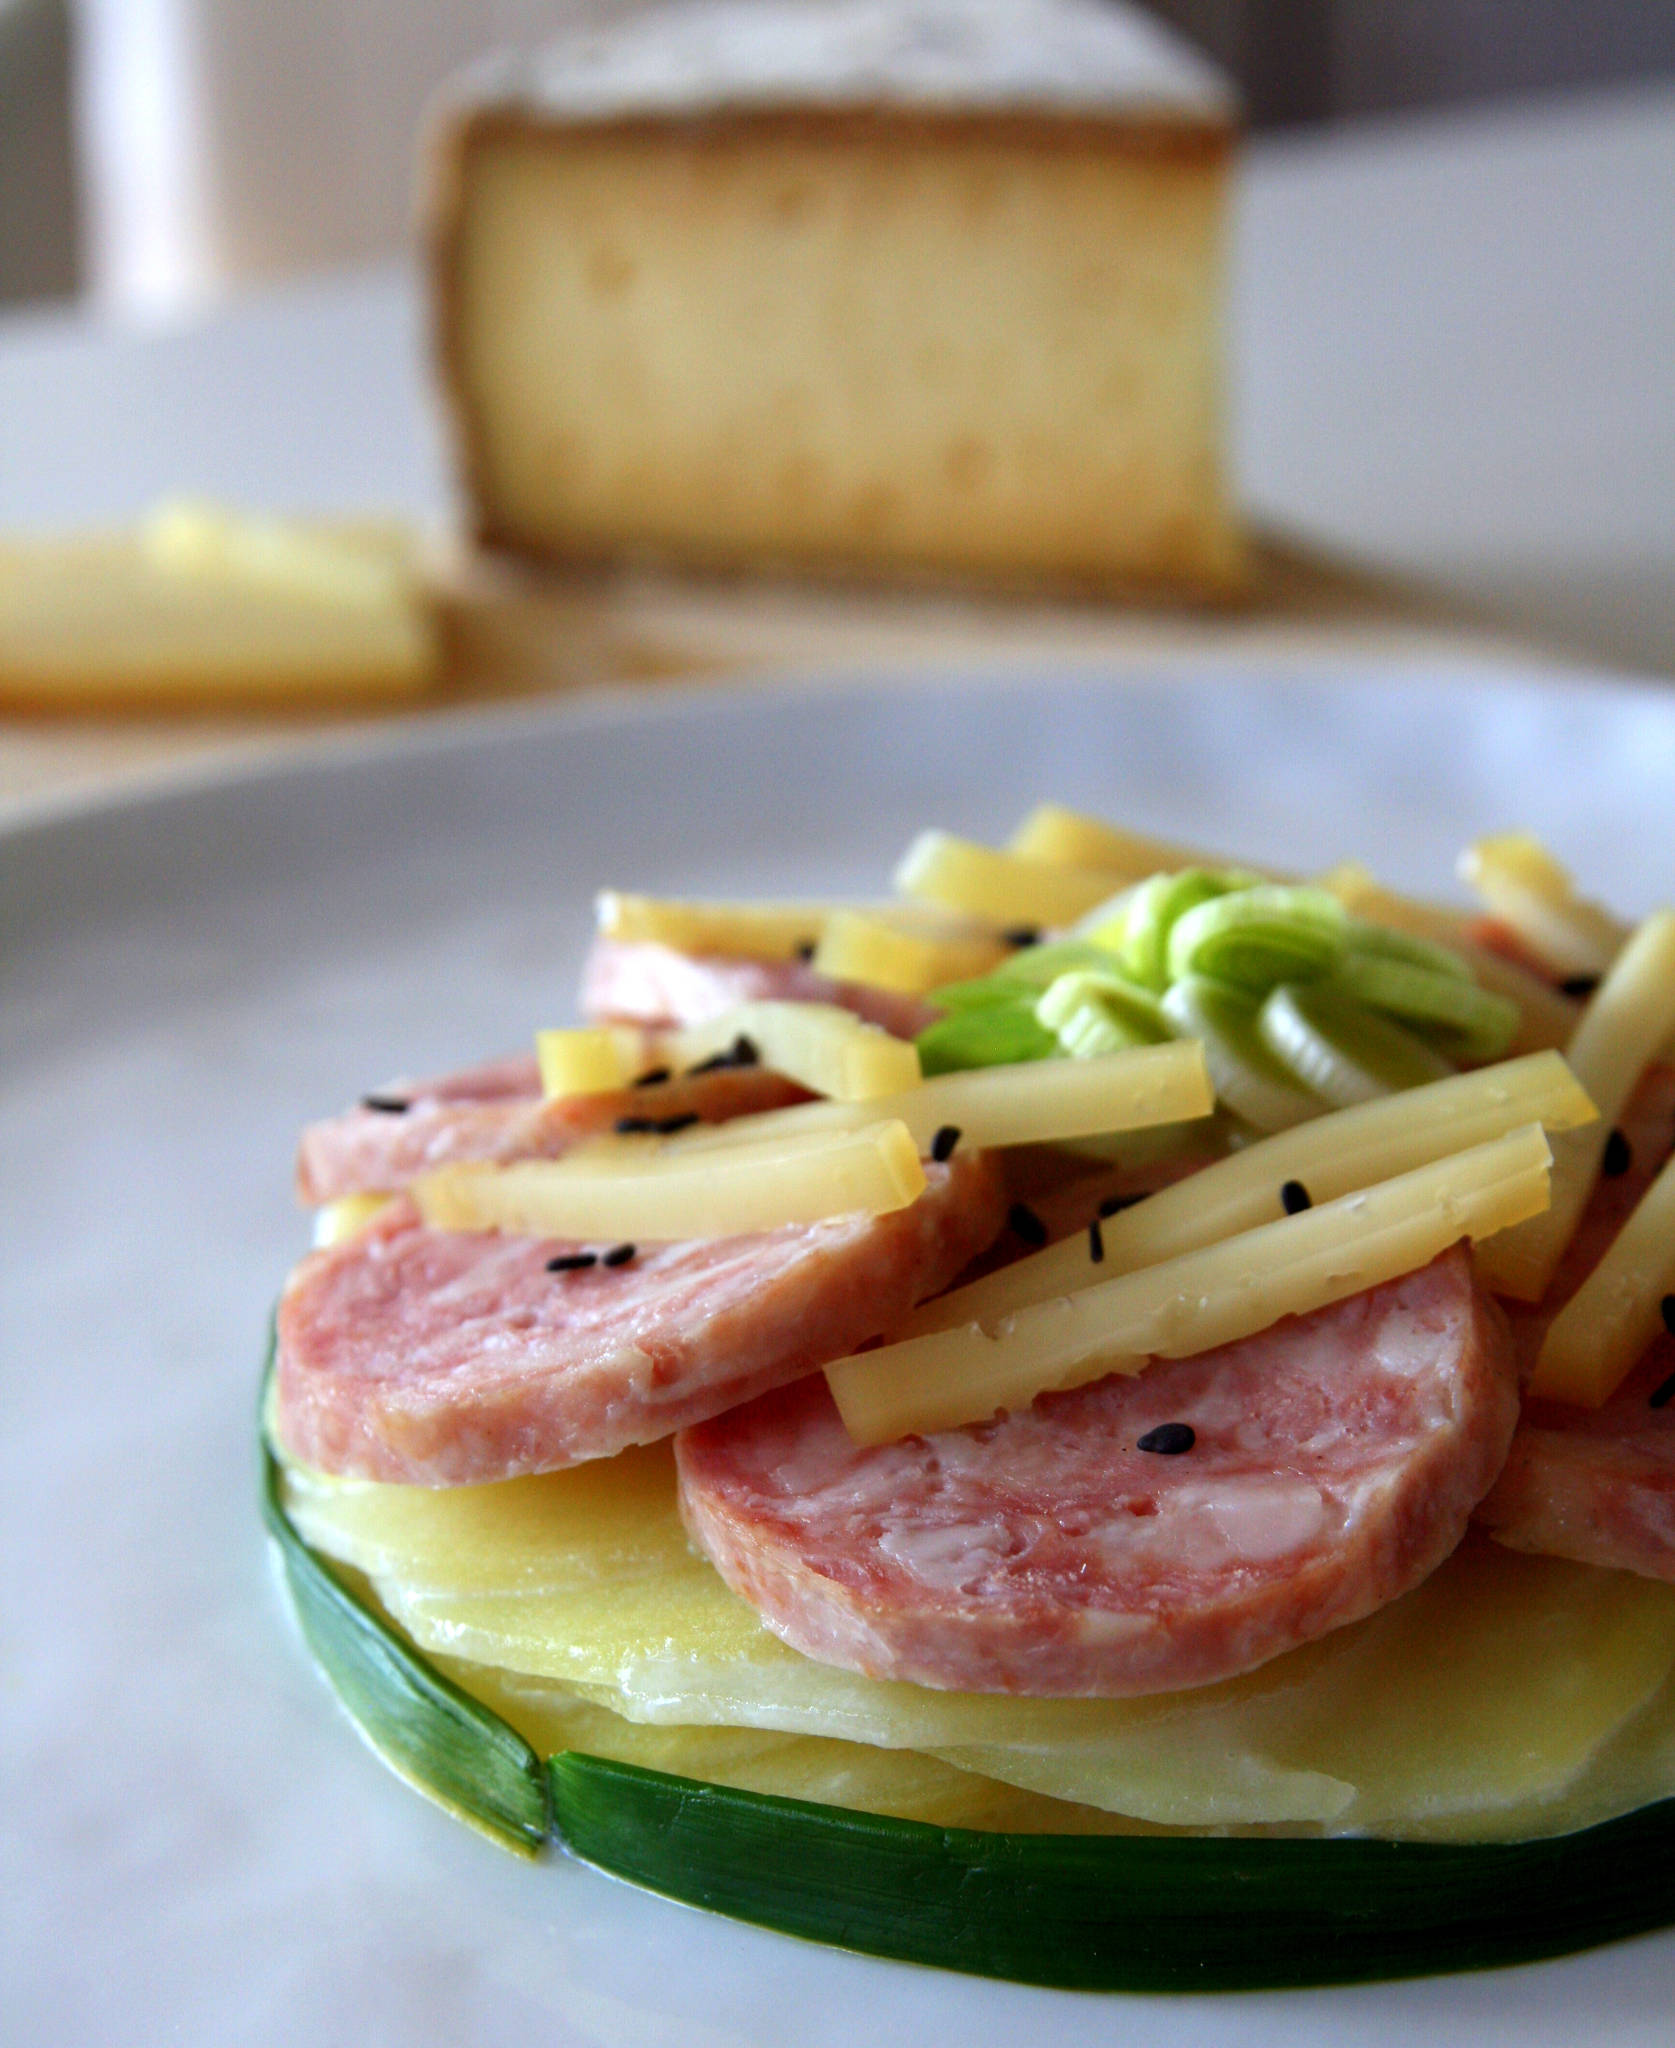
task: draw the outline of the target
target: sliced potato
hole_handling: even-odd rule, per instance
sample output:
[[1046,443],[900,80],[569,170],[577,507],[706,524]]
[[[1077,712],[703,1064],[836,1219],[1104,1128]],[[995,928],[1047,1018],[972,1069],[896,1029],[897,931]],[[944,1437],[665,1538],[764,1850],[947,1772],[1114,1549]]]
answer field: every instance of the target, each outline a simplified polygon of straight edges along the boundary
[[1675,1286],[1675,1160],[1667,1162],[1601,1260],[1547,1330],[1529,1387],[1530,1394],[1592,1408],[1600,1407],[1614,1394],[1665,1323],[1661,1303]]
[[828,917],[811,965],[833,980],[860,983],[910,994],[924,994],[940,986],[985,974],[1006,956],[1007,948],[992,932],[917,932],[881,913],[839,909]]

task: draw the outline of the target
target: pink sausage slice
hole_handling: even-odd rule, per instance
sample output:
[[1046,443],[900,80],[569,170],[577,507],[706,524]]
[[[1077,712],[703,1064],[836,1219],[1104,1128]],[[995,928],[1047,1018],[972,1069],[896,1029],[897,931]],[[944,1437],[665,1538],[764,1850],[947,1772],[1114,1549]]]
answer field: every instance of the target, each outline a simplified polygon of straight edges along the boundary
[[942,1014],[919,998],[860,983],[835,981],[798,962],[767,962],[724,956],[689,956],[657,943],[628,943],[596,938],[584,969],[581,994],[582,1011],[594,1020],[636,1023],[661,1029],[702,1023],[743,1001],[774,1000],[831,1003],[848,1010],[899,1037],[911,1039]]
[[[1675,1338],[1662,1333],[1613,1399],[1595,1412],[1547,1402],[1528,1402],[1502,1475],[1477,1517],[1508,1548],[1551,1554],[1675,1582]],[[1601,1179],[1545,1302],[1536,1311],[1508,1305],[1516,1340],[1525,1368],[1532,1365],[1548,1323],[1597,1263],[1666,1159],[1675,1136],[1675,1069],[1658,1068],[1641,1084],[1619,1124],[1630,1153],[1625,1171]]]
[[288,1283],[279,1309],[278,1430],[283,1446],[300,1461],[340,1474],[424,1485],[471,1484],[556,1469],[657,1439],[791,1380],[888,1332],[914,1303],[943,1288],[1002,1227],[1004,1200],[994,1165],[976,1153],[927,1170],[927,1191],[911,1208],[881,1217],[850,1216],[743,1237],[641,1246],[626,1263],[550,1271],[554,1257],[610,1250],[525,1237],[429,1230],[404,1200],[355,1238],[304,1259]]
[[625,1115],[661,1120],[690,1115],[711,1123],[807,1100],[806,1090],[761,1068],[741,1067],[676,1077],[661,1085],[545,1101],[533,1057],[519,1057],[425,1082],[391,1085],[351,1111],[307,1126],[300,1142],[296,1172],[297,1196],[310,1206],[351,1194],[397,1192],[419,1175],[446,1164],[557,1157],[582,1140],[610,1130]]
[[1424,1579],[1455,1546],[1507,1453],[1519,1398],[1504,1322],[1476,1288],[1466,1253],[1458,1247],[1419,1272],[1232,1346],[1037,1401],[1030,1410],[980,1426],[860,1451],[849,1440],[819,1377],[685,1432],[677,1441],[681,1507],[688,1529],[730,1585],[756,1606],[771,1629],[808,1656],[868,1675],[942,1688],[1027,1695],[1124,1696],[1203,1685],[1244,1671],[1385,1604]]

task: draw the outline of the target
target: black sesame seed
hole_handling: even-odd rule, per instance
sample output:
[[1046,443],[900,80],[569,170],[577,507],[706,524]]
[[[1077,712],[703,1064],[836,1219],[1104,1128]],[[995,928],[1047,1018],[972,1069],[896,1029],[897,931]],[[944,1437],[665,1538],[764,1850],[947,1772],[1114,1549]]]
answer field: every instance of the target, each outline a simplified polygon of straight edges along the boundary
[[817,949],[817,942],[811,939],[799,941],[792,950],[797,961],[805,964],[813,960]]
[[930,1156],[935,1163],[945,1163],[953,1154],[962,1134],[960,1127],[945,1125],[937,1129],[931,1141]]
[[637,1247],[631,1243],[624,1243],[614,1247],[601,1256],[600,1262],[604,1267],[614,1269],[624,1266],[636,1257]]
[[585,1270],[598,1264],[597,1255],[589,1251],[555,1256],[546,1262],[546,1272],[556,1273]]
[[670,1135],[689,1128],[700,1122],[697,1112],[688,1112],[669,1116],[656,1122],[654,1130],[661,1135]]
[[1280,1192],[1282,1207],[1287,1215],[1295,1215],[1312,1208],[1312,1198],[1302,1182],[1294,1178],[1283,1183]]
[[1154,1427],[1138,1440],[1137,1448],[1143,1452],[1169,1456],[1182,1454],[1192,1449],[1196,1441],[1195,1430],[1189,1425],[1177,1422],[1167,1422]]
[[621,1135],[653,1133],[660,1128],[658,1120],[647,1116],[639,1115],[625,1115],[616,1119],[613,1128],[616,1133]]
[[1560,985],[1562,993],[1569,997],[1584,1000],[1591,997],[1599,988],[1599,976],[1583,974],[1566,978]]
[[1102,1263],[1106,1255],[1100,1218],[1096,1217],[1089,1222],[1088,1233],[1090,1258],[1093,1263]]
[[1003,931],[1001,935],[1004,943],[1016,949],[1032,947],[1040,944],[1042,937],[1041,927],[1026,924],[1012,927]]
[[1675,1398],[1675,1374],[1671,1374],[1649,1395],[1648,1406],[1656,1411],[1669,1405]]
[[361,1097],[361,1106],[370,1111],[387,1114],[404,1114],[412,1107],[409,1099],[400,1096],[372,1093]]
[[740,1033],[728,1047],[687,1068],[688,1075],[702,1075],[730,1068],[756,1066],[761,1056],[755,1044],[747,1035]]
[[1113,1194],[1101,1200],[1097,1213],[1101,1219],[1107,1219],[1142,1202],[1147,1197],[1142,1193]]
[[655,1066],[638,1076],[632,1083],[633,1088],[643,1088],[659,1085],[671,1079],[671,1069],[666,1065]]
[[1660,1312],[1665,1330],[1671,1335],[1675,1335],[1675,1294],[1665,1294],[1660,1301]]
[[1633,1160],[1632,1148],[1628,1139],[1620,1129],[1614,1127],[1607,1138],[1602,1157],[1601,1170],[1606,1177],[1620,1177],[1629,1171]]
[[1008,1224],[1012,1231],[1027,1244],[1037,1248],[1046,1244],[1048,1235],[1046,1225],[1036,1213],[1023,1203],[1013,1203],[1008,1212]]

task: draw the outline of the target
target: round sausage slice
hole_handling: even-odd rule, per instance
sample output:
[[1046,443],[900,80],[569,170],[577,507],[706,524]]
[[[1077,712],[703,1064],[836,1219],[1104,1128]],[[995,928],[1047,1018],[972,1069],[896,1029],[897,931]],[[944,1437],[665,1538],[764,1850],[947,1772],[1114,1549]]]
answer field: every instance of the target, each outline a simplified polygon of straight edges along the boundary
[[[1476,1517],[1507,1547],[1568,1558],[1675,1582],[1675,1336],[1660,1334],[1618,1392],[1597,1411],[1540,1401],[1527,1402],[1505,1469]],[[1532,1367],[1549,1323],[1602,1257],[1666,1160],[1675,1130],[1675,1068],[1660,1067],[1645,1076],[1618,1124],[1628,1148],[1625,1170],[1599,1181],[1544,1301],[1534,1308],[1508,1304],[1515,1344],[1526,1370]]]
[[287,1284],[278,1312],[277,1423],[281,1443],[294,1458],[332,1473],[428,1486],[476,1483],[553,1470],[657,1439],[802,1375],[891,1331],[915,1303],[946,1286],[1002,1226],[1004,1199],[994,1163],[977,1153],[926,1166],[926,1191],[908,1208],[880,1216],[852,1215],[738,1237],[628,1247],[582,1246],[534,1237],[427,1229],[410,1201],[400,1200],[356,1237],[304,1259]]
[[544,1100],[534,1057],[514,1057],[427,1081],[392,1083],[351,1110],[306,1126],[299,1147],[295,1179],[300,1201],[309,1206],[355,1194],[397,1192],[423,1173],[454,1163],[556,1158],[587,1139],[609,1132],[625,1115],[661,1121],[689,1115],[710,1123],[775,1109],[807,1099],[807,1090],[761,1067],[739,1067],[674,1076],[659,1084]]
[[811,1657],[868,1675],[941,1688],[1033,1695],[1123,1696],[1202,1685],[1234,1675],[1376,1609],[1421,1581],[1454,1548],[1505,1457],[1519,1401],[1504,1322],[1475,1285],[1467,1253],[1458,1247],[1421,1271],[1225,1348],[1037,1400],[1029,1410],[966,1429],[859,1450],[846,1435],[822,1379],[805,1380],[678,1438],[681,1508],[691,1535],[777,1634]]

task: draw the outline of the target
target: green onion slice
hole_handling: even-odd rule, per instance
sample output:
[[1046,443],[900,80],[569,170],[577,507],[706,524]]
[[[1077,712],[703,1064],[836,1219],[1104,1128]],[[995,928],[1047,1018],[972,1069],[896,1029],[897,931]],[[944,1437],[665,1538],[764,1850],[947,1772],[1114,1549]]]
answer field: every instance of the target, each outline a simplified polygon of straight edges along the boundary
[[1454,1070],[1442,1056],[1399,1026],[1365,1009],[1334,983],[1280,984],[1263,1002],[1255,1024],[1263,1045],[1310,1091],[1335,1108],[1346,1108],[1397,1091],[1447,1077]]
[[1199,1038],[1218,1099],[1235,1114],[1264,1133],[1282,1130],[1320,1114],[1323,1106],[1265,1046],[1256,1028],[1257,1000],[1239,990],[1203,977],[1187,976],[1168,989],[1160,1006],[1180,1036]]
[[1522,1022],[1518,1004],[1507,998],[1479,988],[1470,980],[1405,962],[1351,951],[1340,961],[1335,978],[1344,990],[1368,1008],[1384,1012],[1432,1039],[1457,1058],[1484,1063],[1504,1056]]
[[1188,976],[1211,977],[1260,997],[1281,981],[1304,981],[1320,978],[1332,969],[1344,951],[1348,918],[1341,904],[1322,889],[1265,884],[1203,902],[1180,917],[1168,937],[1168,974],[1173,982]]
[[1124,971],[1145,987],[1161,992],[1170,982],[1169,949],[1173,930],[1182,917],[1197,907],[1227,896],[1246,879],[1240,875],[1201,869],[1154,875],[1129,892],[1119,935],[1102,926],[1114,938]]
[[1442,944],[1364,920],[1352,918],[1348,927],[1346,951],[1349,956],[1402,963],[1455,979],[1472,981],[1472,971],[1467,961],[1457,952]]
[[930,993],[926,1001],[946,1011],[953,1012],[1017,1003],[1026,996],[1033,999],[1062,974],[1078,969],[1101,969],[1113,966],[1113,955],[1107,948],[1084,941],[1068,940],[1022,948],[992,973],[971,980],[943,985]]
[[1026,989],[1010,1000],[954,1012],[927,1027],[915,1041],[925,1077],[958,1070],[1029,1062],[1054,1056],[1060,1050],[1055,1035],[1036,1020],[1033,995]]
[[1140,1045],[1160,1043],[1176,1035],[1155,996],[1117,973],[1080,971],[1058,976],[1035,1006],[1036,1021],[1054,1034],[1061,1049],[1073,1058],[1090,1058]]

